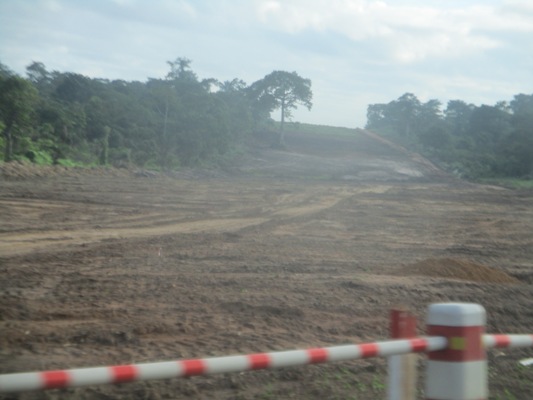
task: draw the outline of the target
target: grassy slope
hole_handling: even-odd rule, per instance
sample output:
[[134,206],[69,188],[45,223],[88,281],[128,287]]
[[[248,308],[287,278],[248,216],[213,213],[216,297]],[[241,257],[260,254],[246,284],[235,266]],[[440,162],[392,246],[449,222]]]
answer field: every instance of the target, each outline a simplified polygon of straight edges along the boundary
[[[297,132],[299,131],[311,134],[324,135],[337,135],[341,136],[352,135],[356,132],[356,129],[341,127],[335,127],[323,125],[317,125],[305,123],[293,122],[287,122],[285,125],[285,132]],[[533,189],[533,180],[513,178],[486,178],[476,180],[476,182],[504,187],[514,189]],[[279,129],[279,122],[275,122],[275,126]]]

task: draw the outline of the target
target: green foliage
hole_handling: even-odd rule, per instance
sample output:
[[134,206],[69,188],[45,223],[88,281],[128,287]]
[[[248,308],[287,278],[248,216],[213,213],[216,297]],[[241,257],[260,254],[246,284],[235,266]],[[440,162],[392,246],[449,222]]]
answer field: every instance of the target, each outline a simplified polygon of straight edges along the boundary
[[100,165],[104,165],[104,166],[108,164],[109,152],[109,138],[111,130],[108,126],[104,126],[103,131],[104,133],[102,138],[101,139],[101,148],[99,160]]
[[[79,163],[124,166],[133,163],[142,166],[155,166],[162,170],[177,168],[184,166],[226,164],[231,162],[254,132],[272,128],[269,111],[282,105],[286,117],[298,103],[311,107],[310,81],[299,77],[294,73],[275,72],[271,76],[288,76],[288,81],[276,81],[277,88],[272,95],[259,99],[245,82],[237,78],[221,83],[212,78],[200,79],[191,68],[191,61],[185,58],[178,58],[174,61],[168,62],[170,69],[164,79],[150,79],[146,82],[95,79],[71,72],[49,71],[41,62],[34,62],[27,67],[27,79],[17,76],[0,63],[0,129],[2,133],[1,146],[6,159],[27,158],[33,162],[75,165]],[[282,90],[285,97],[276,99]],[[260,86],[266,91],[271,90],[264,86]]]
[[478,107],[459,100],[449,101],[445,110],[441,112],[441,104],[437,99],[422,103],[413,94],[408,93],[387,104],[375,104],[367,106],[367,128],[374,130],[411,149],[420,152],[437,163],[461,177],[469,179],[476,179],[492,177],[520,177],[525,178],[533,176],[533,95],[517,94],[511,103],[499,102],[495,106],[482,105]]
[[124,147],[118,148],[113,148],[109,150],[109,155],[108,162],[112,165],[116,167],[126,167],[132,165],[132,153],[131,149]]
[[[356,131],[355,129],[342,127],[337,127],[322,125],[304,123],[296,122],[287,122],[284,129],[288,132],[304,132],[307,134],[330,135],[349,136],[353,136]],[[279,126],[278,122],[275,123],[275,125]]]
[[13,158],[13,154],[19,152],[17,146],[17,141],[27,135],[28,130],[32,123],[33,111],[33,106],[37,98],[37,90],[26,80],[17,76],[9,76],[5,78],[0,78],[0,119],[2,122],[3,128],[1,133],[4,139],[4,161],[9,161]]
[[386,388],[385,384],[382,381],[378,375],[374,375],[374,376],[371,383],[373,391],[376,393],[384,392]]
[[274,71],[252,85],[249,89],[249,95],[254,101],[255,114],[256,118],[263,118],[268,115],[273,111],[277,109],[281,110],[280,138],[279,143],[280,147],[284,145],[284,126],[285,120],[292,118],[292,112],[298,105],[302,105],[310,110],[312,107],[312,101],[311,80],[300,77],[296,72]]
[[81,167],[85,166],[85,164],[77,162],[73,160],[69,159],[60,159],[57,161],[57,165],[60,165],[66,167]]
[[478,180],[482,183],[510,188],[513,189],[533,189],[533,179],[529,179],[503,178],[486,178]]

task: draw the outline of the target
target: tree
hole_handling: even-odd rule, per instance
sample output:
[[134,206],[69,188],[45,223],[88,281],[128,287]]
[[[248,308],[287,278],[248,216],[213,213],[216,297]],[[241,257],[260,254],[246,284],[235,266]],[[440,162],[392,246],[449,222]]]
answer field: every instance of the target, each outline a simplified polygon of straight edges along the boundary
[[176,90],[173,84],[168,80],[150,79],[147,84],[148,94],[145,99],[145,107],[150,110],[151,118],[151,135],[155,154],[157,154],[157,162],[162,169],[170,168],[172,164],[176,164],[175,155],[178,131],[179,129],[177,125],[182,113],[182,106]]
[[34,103],[37,98],[37,92],[30,82],[18,76],[11,76],[6,79],[0,79],[0,120],[3,122],[2,135],[5,141],[4,157],[4,161],[11,161],[13,154],[13,146],[15,138],[23,132],[30,124]]
[[533,177],[533,95],[517,94],[510,103],[510,107],[512,111],[512,120],[513,132],[507,137],[502,150],[512,165],[512,169],[509,174],[515,176],[526,176]]
[[254,83],[250,88],[253,95],[258,103],[267,110],[271,112],[277,109],[281,109],[281,121],[279,142],[280,146],[284,146],[284,123],[286,118],[291,118],[292,110],[296,109],[299,104],[307,107],[309,111],[312,107],[312,101],[311,80],[300,77],[296,72],[274,71],[261,80]]
[[170,67],[170,70],[166,76],[167,80],[185,80],[197,82],[198,78],[196,74],[190,69],[191,60],[183,57],[179,57],[174,61],[167,61]]
[[400,135],[406,138],[410,137],[414,133],[418,131],[417,120],[421,112],[422,105],[418,98],[413,93],[406,93],[396,100],[390,103],[389,102],[388,113],[390,117],[399,131]]
[[51,84],[53,77],[51,73],[47,71],[45,65],[41,62],[35,62],[35,61],[26,67],[26,71],[28,78],[37,88],[42,95],[47,89]]
[[513,114],[512,118],[513,128],[518,129],[528,131],[528,129],[533,137],[532,126],[533,128],[533,95],[518,94],[513,97],[515,98],[511,101],[510,106]]
[[461,100],[451,100],[447,102],[447,107],[445,111],[445,120],[452,134],[463,139],[468,131],[470,122],[471,115],[476,107],[472,104],[468,104]]
[[83,75],[74,73],[64,73],[57,76],[57,86],[55,89],[54,96],[57,100],[65,102],[74,102],[85,103],[101,89],[101,82],[99,82]]
[[493,177],[533,177],[533,95],[519,94],[509,103],[505,101],[497,102],[494,106],[484,105],[477,107],[460,100],[452,100],[448,102],[446,110],[441,113],[441,103],[437,100],[431,100],[422,104],[413,94],[407,93],[397,100],[384,104],[372,104],[367,107],[367,127],[387,135],[411,149],[422,153],[440,165],[468,178]]
[[396,100],[392,101],[387,104],[372,104],[367,107],[367,128],[376,130],[383,133],[396,137],[405,144],[410,141],[414,140],[431,125],[435,124],[440,119],[440,102],[437,100],[431,100],[423,105],[413,93],[406,93]]
[[15,75],[13,71],[12,71],[5,65],[0,62],[0,80],[5,79],[6,79],[11,76]]
[[501,144],[512,130],[511,121],[511,115],[500,107],[496,106],[481,105],[479,108],[474,109],[470,117],[469,129],[470,129],[469,135],[473,138],[476,144],[477,148],[483,151],[498,151]]
[[447,155],[450,151],[452,141],[451,140],[451,136],[445,128],[444,124],[434,124],[425,128],[419,135],[418,141],[431,153],[442,157]]
[[386,114],[387,106],[386,104],[370,104],[367,108],[367,120],[366,129],[380,129],[387,126],[388,122],[386,118]]
[[223,82],[218,82],[218,86],[220,91],[224,93],[230,93],[241,92],[246,88],[246,84],[243,80],[236,78],[232,79],[234,80],[229,81],[227,80]]

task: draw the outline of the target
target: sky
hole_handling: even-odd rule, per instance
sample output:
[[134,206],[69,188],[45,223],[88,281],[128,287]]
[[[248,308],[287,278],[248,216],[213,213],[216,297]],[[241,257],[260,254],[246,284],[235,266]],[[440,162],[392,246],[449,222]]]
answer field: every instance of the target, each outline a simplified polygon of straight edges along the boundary
[[163,78],[169,70],[167,62],[182,56],[191,60],[191,68],[201,78],[215,78],[222,81],[238,78],[250,84],[277,70],[293,71],[312,81],[313,107],[310,112],[302,106],[293,114],[296,121],[335,126],[364,127],[368,104],[387,103],[408,92],[415,94],[422,102],[437,98],[445,106],[448,101],[458,99],[477,105],[509,101],[518,93],[533,94],[533,0],[171,0],[0,0],[0,62],[21,75],[25,75],[25,68],[34,61],[43,62],[49,71],[72,72],[99,78],[145,81],[149,78]]

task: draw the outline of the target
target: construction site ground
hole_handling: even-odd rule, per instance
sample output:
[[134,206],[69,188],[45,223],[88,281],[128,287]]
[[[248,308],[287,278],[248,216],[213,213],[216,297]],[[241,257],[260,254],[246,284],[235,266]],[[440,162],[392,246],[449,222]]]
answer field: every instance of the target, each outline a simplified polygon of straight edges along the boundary
[[[309,348],[388,339],[390,308],[406,307],[419,318],[419,333],[424,334],[427,305],[438,302],[475,302],[486,308],[489,333],[533,333],[533,192],[469,183],[448,175],[425,160],[370,133],[358,129],[344,136],[290,132],[284,150],[261,146],[227,170],[184,170],[169,174],[134,169],[42,167],[18,163],[0,164],[0,373],[7,373],[137,363]],[[386,399],[386,359],[376,358],[347,362],[219,375],[4,395],[4,399]],[[533,368],[519,365],[520,359],[533,357],[533,349],[488,350],[490,399],[533,399]],[[424,356],[419,354],[419,398],[423,400]]]

